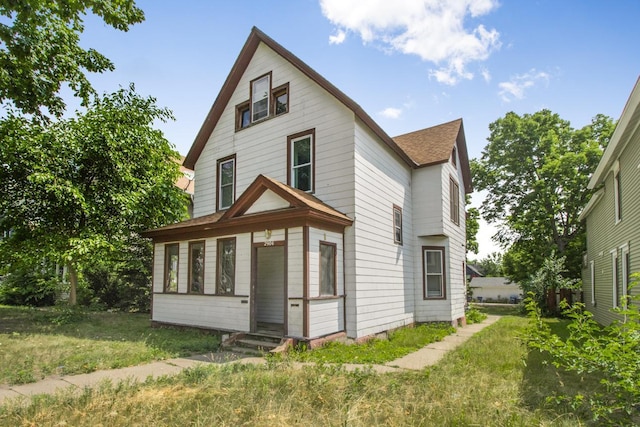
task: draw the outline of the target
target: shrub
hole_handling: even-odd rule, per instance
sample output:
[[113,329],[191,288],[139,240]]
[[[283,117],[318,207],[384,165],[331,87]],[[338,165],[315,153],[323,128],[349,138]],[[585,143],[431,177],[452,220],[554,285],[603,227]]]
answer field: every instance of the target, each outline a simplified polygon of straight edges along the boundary
[[466,311],[465,317],[466,317],[467,324],[470,324],[479,323],[483,321],[487,318],[487,314],[480,312],[476,307],[472,306]]
[[[575,304],[570,308],[566,302],[561,303],[565,314],[570,320],[568,328],[569,336],[564,340],[551,332],[547,324],[542,321],[540,308],[535,299],[529,298],[527,302],[527,308],[531,317],[534,322],[527,335],[528,347],[550,354],[553,366],[575,373],[598,375],[602,387],[583,391],[572,396],[556,396],[555,401],[569,403],[575,407],[587,404],[592,412],[594,420],[603,420],[611,424],[620,425],[624,424],[633,425],[638,421],[638,409],[640,402],[640,312],[636,302],[640,296],[628,297],[623,298],[626,308],[614,309],[623,319],[603,328],[594,321],[592,313],[584,310],[584,304]],[[635,281],[634,285],[638,283],[639,275],[634,273]]]
[[20,269],[12,272],[0,279],[0,304],[22,306],[50,306],[54,304],[57,296],[61,289],[61,282],[54,273],[45,270],[41,271],[34,269],[30,270],[26,269]]

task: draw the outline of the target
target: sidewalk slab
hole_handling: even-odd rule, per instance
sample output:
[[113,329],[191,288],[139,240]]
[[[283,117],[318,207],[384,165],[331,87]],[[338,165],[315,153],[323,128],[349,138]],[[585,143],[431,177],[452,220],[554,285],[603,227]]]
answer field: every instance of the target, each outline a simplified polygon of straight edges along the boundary
[[62,379],[47,379],[33,383],[12,386],[11,389],[15,392],[21,395],[31,396],[38,394],[53,394],[56,390],[71,387],[73,387],[73,385],[67,382]]

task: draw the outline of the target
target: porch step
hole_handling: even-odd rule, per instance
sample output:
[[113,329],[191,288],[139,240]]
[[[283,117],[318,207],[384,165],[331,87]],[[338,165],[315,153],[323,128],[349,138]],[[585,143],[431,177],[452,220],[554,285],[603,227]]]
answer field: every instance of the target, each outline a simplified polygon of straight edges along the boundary
[[251,349],[260,352],[268,352],[278,347],[280,342],[279,338],[277,343],[270,340],[255,339],[255,337],[252,333],[252,336],[247,336],[243,338],[236,340],[234,344],[235,347],[239,347]]

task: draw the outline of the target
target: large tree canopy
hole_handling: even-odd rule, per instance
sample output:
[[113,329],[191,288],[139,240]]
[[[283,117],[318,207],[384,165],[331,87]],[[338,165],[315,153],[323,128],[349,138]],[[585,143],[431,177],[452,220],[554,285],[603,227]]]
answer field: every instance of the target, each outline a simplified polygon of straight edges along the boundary
[[144,12],[135,6],[134,0],[0,0],[0,31],[0,102],[12,104],[22,112],[39,116],[44,115],[43,107],[59,118],[65,110],[65,104],[59,93],[63,83],[67,83],[75,95],[82,99],[83,105],[87,105],[95,93],[84,72],[103,72],[115,68],[110,60],[95,50],[82,48],[79,43],[84,28],[82,18],[90,11],[103,19],[105,23],[119,30],[127,31],[129,26],[144,21]]
[[0,230],[11,230],[10,238],[0,241],[0,257],[15,268],[21,261],[33,265],[44,258],[66,263],[69,267],[72,289],[71,300],[73,304],[75,272],[83,263],[110,252],[123,250],[140,231],[170,223],[183,218],[186,213],[186,196],[174,184],[180,173],[178,164],[173,160],[179,157],[161,132],[153,128],[153,121],[171,119],[170,111],[156,107],[154,98],[142,98],[131,87],[96,100],[88,111],[76,118],[46,124],[19,116],[10,116],[0,122],[0,186],[3,190],[0,200]]
[[614,123],[608,116],[596,115],[591,124],[577,130],[572,128],[569,123],[547,109],[531,114],[518,115],[512,112],[490,124],[490,137],[480,159],[471,162],[475,189],[487,191],[480,211],[486,220],[497,224],[499,230],[496,237],[503,247],[509,249],[504,258],[505,274],[517,281],[527,278],[541,267],[544,258],[555,252],[558,257],[566,256],[566,268],[571,277],[580,277],[580,256],[584,248],[584,227],[577,218],[590,197],[587,186],[590,175],[595,169],[614,129]]

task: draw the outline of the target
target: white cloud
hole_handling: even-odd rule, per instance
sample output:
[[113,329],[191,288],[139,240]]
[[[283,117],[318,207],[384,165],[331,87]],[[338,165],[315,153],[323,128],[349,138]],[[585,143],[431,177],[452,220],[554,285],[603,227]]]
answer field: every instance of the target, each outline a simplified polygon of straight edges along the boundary
[[402,113],[402,109],[395,108],[391,107],[389,107],[378,113],[384,117],[391,119],[397,119],[400,117]]
[[548,73],[535,70],[536,69],[532,69],[528,72],[520,75],[513,76],[510,81],[498,83],[500,90],[498,93],[504,102],[509,102],[515,99],[523,99],[525,94],[525,90],[532,88],[541,81],[546,82],[550,79],[550,75]]
[[338,30],[336,34],[329,37],[329,40],[330,44],[339,44],[343,43],[346,38],[346,33],[342,30]]
[[495,29],[487,30],[482,24],[470,30],[464,27],[464,18],[485,15],[499,6],[497,0],[367,0],[320,0],[322,12],[337,28],[337,35],[329,37],[331,43],[343,42],[347,31],[358,33],[365,43],[380,42],[386,48],[406,54],[417,54],[422,60],[434,63],[438,67],[429,74],[439,82],[452,85],[457,83],[460,79],[473,79],[473,74],[467,70],[468,63],[486,60],[492,51],[500,47],[499,34]]
[[485,68],[484,68],[481,70],[481,74],[485,82],[489,83],[491,80],[491,75],[489,71]]

